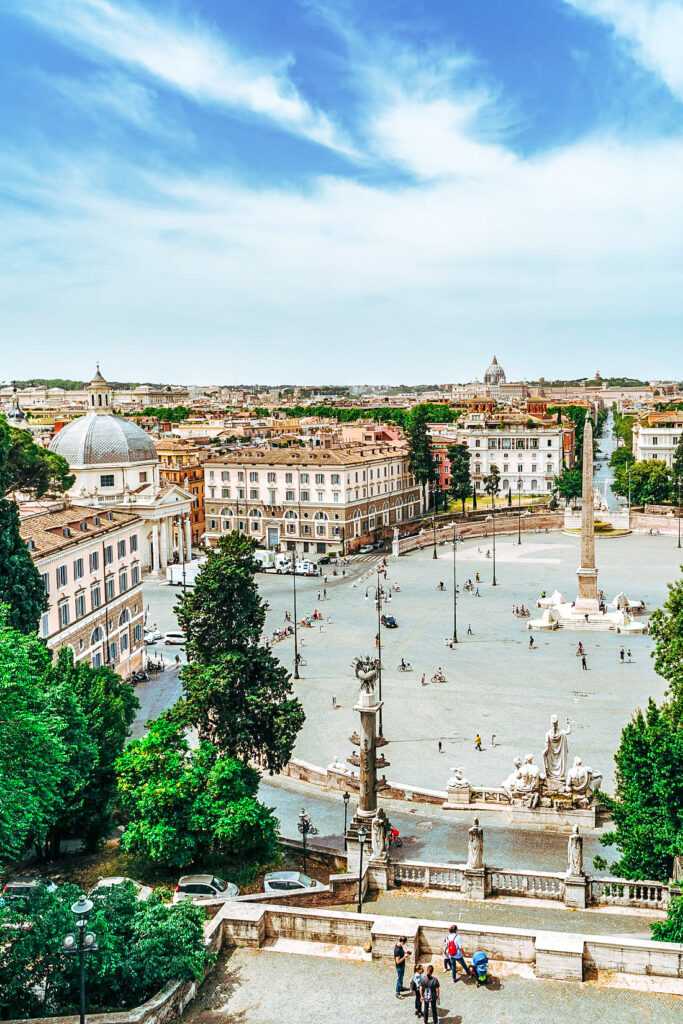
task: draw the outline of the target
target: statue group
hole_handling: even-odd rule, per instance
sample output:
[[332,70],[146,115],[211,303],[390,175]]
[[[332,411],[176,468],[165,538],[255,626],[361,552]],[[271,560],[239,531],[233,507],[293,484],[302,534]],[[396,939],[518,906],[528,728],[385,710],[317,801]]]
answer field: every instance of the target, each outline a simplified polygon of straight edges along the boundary
[[572,733],[569,725],[564,729],[560,728],[557,715],[552,715],[550,728],[546,734],[543,755],[543,773],[536,763],[533,754],[528,754],[523,760],[519,757],[514,759],[514,770],[501,784],[511,803],[517,803],[532,809],[544,801],[549,802],[554,798],[569,799],[572,807],[585,808],[591,806],[603,776],[584,765],[581,757],[575,757],[572,767],[568,769],[568,736]]

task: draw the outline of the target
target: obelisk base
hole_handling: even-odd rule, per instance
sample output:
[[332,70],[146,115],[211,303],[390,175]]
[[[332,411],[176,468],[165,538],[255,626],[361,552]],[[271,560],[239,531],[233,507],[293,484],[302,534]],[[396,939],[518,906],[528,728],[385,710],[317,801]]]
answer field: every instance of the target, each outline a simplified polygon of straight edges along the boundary
[[580,613],[585,614],[594,614],[599,612],[599,603],[597,582],[598,576],[598,571],[594,568],[588,568],[580,567],[577,569],[578,585],[578,595],[575,604],[575,610]]

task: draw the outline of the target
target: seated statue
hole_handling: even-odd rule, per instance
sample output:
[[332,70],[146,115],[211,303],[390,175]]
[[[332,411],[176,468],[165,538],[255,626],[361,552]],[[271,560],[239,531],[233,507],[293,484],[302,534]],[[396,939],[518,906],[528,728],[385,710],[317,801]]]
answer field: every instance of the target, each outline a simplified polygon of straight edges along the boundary
[[517,793],[518,786],[521,784],[521,772],[522,760],[520,757],[516,757],[513,762],[514,766],[514,770],[502,783],[502,788],[507,794],[511,801]]
[[573,765],[567,774],[566,785],[566,790],[572,797],[574,803],[581,807],[588,807],[593,801],[595,793],[599,790],[602,780],[602,774],[593,772],[591,768],[584,765],[581,757],[575,757]]
[[470,783],[464,776],[464,769],[461,767],[452,768],[453,774],[449,779],[447,785],[449,789],[468,788],[470,787]]
[[518,789],[518,793],[522,798],[523,804],[527,807],[533,808],[537,806],[540,798],[541,780],[541,774],[533,755],[527,755],[521,768],[521,784]]

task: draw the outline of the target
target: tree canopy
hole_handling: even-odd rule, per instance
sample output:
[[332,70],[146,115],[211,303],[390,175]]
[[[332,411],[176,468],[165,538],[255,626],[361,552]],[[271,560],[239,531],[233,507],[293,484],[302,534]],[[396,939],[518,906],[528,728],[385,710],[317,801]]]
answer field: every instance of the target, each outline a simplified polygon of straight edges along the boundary
[[455,500],[460,500],[462,504],[462,510],[464,513],[466,499],[472,495],[472,485],[470,471],[470,460],[471,456],[467,444],[457,443],[448,447],[447,454],[450,465],[450,493]]
[[409,458],[411,471],[422,488],[426,503],[427,487],[434,484],[437,479],[437,470],[428,429],[429,415],[427,409],[423,406],[416,406],[411,415],[406,430],[409,446]]
[[146,736],[129,744],[117,763],[120,804],[126,819],[126,826],[121,840],[123,849],[155,863],[183,867],[217,856],[238,861],[268,862],[274,859],[278,848],[277,823],[270,811],[255,799],[260,777],[253,768],[233,758],[222,756],[215,745],[204,740],[194,749],[190,748],[183,726],[173,721],[171,716],[162,716],[152,723]]
[[564,468],[561,474],[554,478],[554,490],[567,502],[581,496],[582,492],[582,470],[577,466],[570,468]]
[[658,460],[644,461],[631,463],[626,460],[622,465],[616,468],[612,488],[615,493],[623,497],[630,497],[632,505],[661,504],[670,502],[672,493],[671,473],[665,462]]

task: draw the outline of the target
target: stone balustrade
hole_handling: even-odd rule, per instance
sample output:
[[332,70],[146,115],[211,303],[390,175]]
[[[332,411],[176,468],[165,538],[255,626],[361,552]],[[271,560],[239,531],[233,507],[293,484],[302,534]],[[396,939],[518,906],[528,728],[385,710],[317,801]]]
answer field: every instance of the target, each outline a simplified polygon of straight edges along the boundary
[[590,879],[590,903],[603,904],[646,909],[664,910],[668,907],[672,894],[671,889],[668,885],[654,881],[636,881],[614,878]]
[[460,891],[463,885],[463,879],[464,865],[431,864],[415,861],[398,861],[393,864],[393,877],[394,883],[431,888],[446,889]]
[[486,871],[490,878],[490,894],[496,896],[504,895],[563,901],[565,894],[565,880],[563,875],[549,872],[534,872],[522,870],[511,870],[487,867]]

